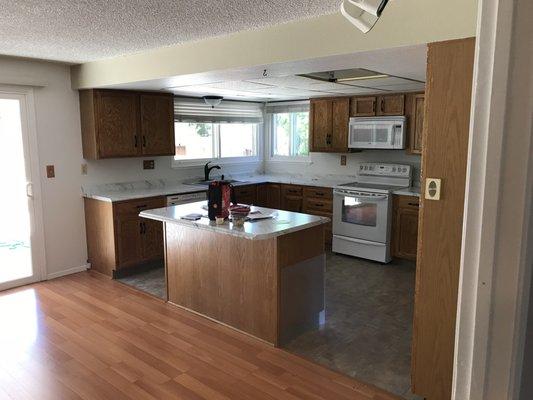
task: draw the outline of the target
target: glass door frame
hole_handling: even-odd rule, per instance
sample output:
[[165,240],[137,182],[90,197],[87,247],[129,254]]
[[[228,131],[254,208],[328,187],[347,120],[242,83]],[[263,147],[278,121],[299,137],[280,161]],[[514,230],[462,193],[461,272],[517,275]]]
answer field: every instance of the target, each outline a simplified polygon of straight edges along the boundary
[[46,260],[44,236],[42,197],[41,181],[39,172],[40,166],[38,155],[38,145],[35,115],[34,97],[33,88],[22,86],[8,86],[0,85],[0,98],[18,100],[20,105],[21,126],[26,172],[26,187],[28,199],[28,208],[30,220],[30,241],[32,264],[32,274],[31,276],[0,283],[0,291],[46,279]]

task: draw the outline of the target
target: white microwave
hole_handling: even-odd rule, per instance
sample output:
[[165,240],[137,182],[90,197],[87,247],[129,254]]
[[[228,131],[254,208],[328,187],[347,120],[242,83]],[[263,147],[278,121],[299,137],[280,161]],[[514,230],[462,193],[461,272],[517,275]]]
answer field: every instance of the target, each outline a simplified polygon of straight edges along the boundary
[[355,149],[405,149],[405,142],[406,118],[403,116],[395,116],[391,117],[358,117],[350,118],[349,125],[348,148]]

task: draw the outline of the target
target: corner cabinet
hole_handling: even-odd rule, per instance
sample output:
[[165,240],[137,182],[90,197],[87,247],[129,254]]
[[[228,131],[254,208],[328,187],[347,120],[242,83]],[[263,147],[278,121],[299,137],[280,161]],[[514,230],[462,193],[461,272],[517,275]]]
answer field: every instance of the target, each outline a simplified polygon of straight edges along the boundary
[[84,158],[89,160],[111,158],[170,155],[174,155],[174,132],[173,95],[168,93],[157,93],[114,90],[93,89],[79,91],[83,153]]
[[337,98],[313,99],[310,102],[310,151],[315,152],[328,152],[339,153],[348,151],[347,145],[348,141],[348,127],[350,108],[350,97]]

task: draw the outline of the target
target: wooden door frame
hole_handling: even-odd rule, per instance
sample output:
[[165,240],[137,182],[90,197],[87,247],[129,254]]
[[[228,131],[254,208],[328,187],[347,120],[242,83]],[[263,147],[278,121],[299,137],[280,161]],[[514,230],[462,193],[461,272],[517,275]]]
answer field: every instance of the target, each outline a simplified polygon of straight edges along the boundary
[[532,195],[533,177],[533,89],[531,40],[533,30],[528,20],[533,11],[531,0],[481,0],[479,4],[475,67],[466,190],[461,269],[458,305],[453,387],[452,399],[465,400],[519,399],[533,253],[526,245],[533,235]]
[[13,95],[19,97],[21,110],[21,121],[23,134],[27,134],[28,155],[29,157],[28,164],[30,168],[29,175],[31,176],[32,194],[32,210],[30,210],[31,227],[33,231],[31,235],[32,240],[31,244],[32,266],[34,275],[30,277],[20,279],[0,285],[0,290],[5,290],[9,288],[23,285],[47,279],[47,270],[45,248],[45,241],[43,215],[43,208],[42,204],[43,200],[42,191],[36,122],[34,91],[32,87],[24,86],[0,85],[0,94]]

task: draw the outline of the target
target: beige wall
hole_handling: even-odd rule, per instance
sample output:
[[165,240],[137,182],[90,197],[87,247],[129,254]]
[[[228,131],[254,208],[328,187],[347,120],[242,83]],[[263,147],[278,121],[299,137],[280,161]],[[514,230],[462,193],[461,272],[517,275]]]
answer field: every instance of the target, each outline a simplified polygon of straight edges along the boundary
[[354,53],[362,51],[396,47],[464,37],[475,36],[477,0],[396,0],[389,3],[381,19],[371,32],[364,35],[348,22],[339,13],[258,30],[246,31],[222,37],[161,48],[137,54],[89,63],[73,67],[72,85],[76,88],[88,88],[218,70],[239,68]]

